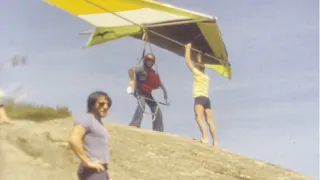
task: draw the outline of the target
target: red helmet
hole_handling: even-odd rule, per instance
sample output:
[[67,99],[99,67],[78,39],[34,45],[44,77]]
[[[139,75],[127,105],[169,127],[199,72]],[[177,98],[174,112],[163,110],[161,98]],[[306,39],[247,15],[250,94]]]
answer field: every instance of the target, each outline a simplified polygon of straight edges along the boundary
[[150,53],[148,54],[147,54],[143,57],[144,61],[149,60],[151,60],[155,62],[155,58],[156,59],[154,55]]

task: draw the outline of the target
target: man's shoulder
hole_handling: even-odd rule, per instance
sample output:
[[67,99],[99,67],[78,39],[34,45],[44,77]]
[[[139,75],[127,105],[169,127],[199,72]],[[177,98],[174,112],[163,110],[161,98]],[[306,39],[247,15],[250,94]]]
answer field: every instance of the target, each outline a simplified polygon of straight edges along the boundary
[[88,113],[79,113],[72,116],[75,120],[83,119],[87,119],[91,120],[93,118],[92,114]]
[[134,68],[136,72],[143,71],[144,71],[144,66],[142,65],[138,65],[134,67],[132,68]]
[[86,129],[87,129],[91,126],[93,119],[93,118],[92,114],[88,113],[83,113],[85,114],[78,114],[73,116],[73,117],[75,124],[75,125],[79,125],[85,128]]

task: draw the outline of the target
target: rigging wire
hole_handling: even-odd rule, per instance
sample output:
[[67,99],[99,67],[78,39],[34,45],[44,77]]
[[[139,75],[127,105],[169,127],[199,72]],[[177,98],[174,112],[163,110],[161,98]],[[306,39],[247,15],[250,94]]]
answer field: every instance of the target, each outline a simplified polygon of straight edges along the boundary
[[[137,26],[138,26],[144,30],[152,33],[160,37],[172,42],[181,46],[185,46],[184,44],[177,41],[173,39],[161,34],[147,28],[142,25],[139,24],[134,22],[129,19],[122,16],[99,5],[90,1],[91,0],[83,0],[90,4],[94,6],[112,14],[116,16],[133,24]],[[206,53],[203,53],[205,55],[218,61],[222,64],[224,65],[228,64],[228,61],[226,60],[221,59],[210,55]],[[199,53],[202,53],[201,51],[191,48],[195,51]]]

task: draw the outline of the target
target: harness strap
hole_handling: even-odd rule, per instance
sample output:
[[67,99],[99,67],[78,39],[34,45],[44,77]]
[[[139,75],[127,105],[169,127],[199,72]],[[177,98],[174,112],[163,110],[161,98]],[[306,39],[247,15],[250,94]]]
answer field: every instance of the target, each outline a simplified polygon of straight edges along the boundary
[[[165,103],[161,102],[151,99],[144,97],[139,95],[136,90],[137,86],[137,82],[136,84],[135,82],[134,91],[134,97],[138,99],[138,98],[142,98],[145,100],[153,101],[158,104],[157,105],[156,109],[154,113],[145,112],[145,108],[143,108],[143,107],[139,100],[137,100],[140,107],[140,108],[144,109],[144,114],[149,114],[153,116],[152,121],[156,120],[155,119],[155,116],[158,112],[159,108],[159,104],[167,106],[169,106],[169,103]],[[150,52],[153,53],[151,45],[149,41],[147,32],[144,28],[143,32],[142,41],[142,53],[140,59],[139,57],[137,58],[136,67],[139,65],[143,59],[146,53],[146,48],[148,47]],[[154,64],[156,69],[155,72],[159,75],[158,67],[157,67],[156,63]],[[134,81],[136,82],[136,68],[134,70]],[[161,82],[161,79],[160,80]]]
[[159,104],[166,106],[168,106],[171,104],[167,102],[166,103],[154,100],[155,99],[152,99],[142,96],[137,95],[136,97],[137,99],[140,98],[144,98],[142,99],[147,100],[155,102],[157,104],[156,109],[154,113],[150,112],[146,112],[145,110],[145,106],[143,109],[143,107],[139,100],[137,100],[140,107],[140,108],[144,110],[144,114],[147,114],[152,115],[152,121],[154,121],[156,117],[156,115],[158,112],[159,108]]

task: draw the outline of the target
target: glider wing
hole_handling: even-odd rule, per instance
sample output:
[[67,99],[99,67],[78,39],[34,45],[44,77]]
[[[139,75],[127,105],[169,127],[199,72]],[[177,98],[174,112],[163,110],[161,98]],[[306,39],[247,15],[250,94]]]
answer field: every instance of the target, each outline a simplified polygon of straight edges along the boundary
[[157,46],[170,51],[180,56],[184,56],[184,45],[192,41],[192,56],[194,60],[196,55],[199,52],[203,53],[203,60],[206,66],[216,71],[223,76],[231,79],[231,66],[228,60],[228,54],[215,18],[207,15],[195,12],[150,0],[59,0],[44,0],[48,3],[66,11],[74,15],[95,26],[95,30],[92,33],[85,47],[89,47],[123,37],[128,36],[141,40],[144,30],[147,30],[149,42]]

